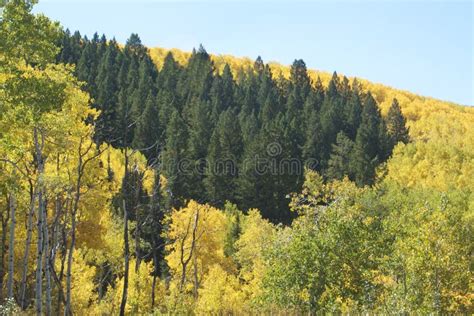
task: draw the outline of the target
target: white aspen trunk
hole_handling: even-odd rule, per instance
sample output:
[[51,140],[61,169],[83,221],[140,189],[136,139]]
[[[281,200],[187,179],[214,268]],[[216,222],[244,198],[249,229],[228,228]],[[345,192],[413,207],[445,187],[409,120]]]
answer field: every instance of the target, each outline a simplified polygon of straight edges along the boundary
[[67,265],[66,280],[66,305],[64,311],[64,316],[72,315],[71,300],[71,281],[72,273],[73,253],[75,245],[76,237],[76,225],[77,213],[79,204],[80,196],[80,191],[82,172],[82,157],[83,156],[79,155],[78,172],[78,177],[76,185],[76,193],[74,203],[72,210],[71,227],[71,242],[70,247],[68,253]]
[[[120,308],[120,316],[125,316],[125,310],[128,294],[128,289],[129,267],[129,250],[128,227],[128,217],[126,205],[125,195],[125,191],[122,186],[123,197],[122,195],[122,201],[124,216],[124,236],[123,234],[124,240],[124,281],[121,301]],[[124,174],[124,183],[127,183],[128,171],[129,173],[128,166],[129,162],[127,149],[125,146],[124,152],[124,156],[125,160],[124,169],[125,173]],[[124,135],[124,141],[127,135],[127,128]]]
[[[47,212],[43,213],[44,222],[43,227],[43,231],[44,237],[43,235],[44,243],[44,258],[45,266],[46,290],[46,315],[51,315],[51,279],[50,264],[49,241],[49,237],[47,217]],[[45,206],[44,211],[47,210]]]
[[6,211],[6,215],[5,217],[2,213],[1,218],[1,222],[2,232],[1,236],[0,253],[0,298],[3,303],[4,297],[4,293],[3,293],[6,270],[5,267],[5,255],[7,239],[9,215],[10,213],[8,209],[8,207]]
[[44,210],[43,187],[43,179],[44,167],[42,153],[42,148],[44,141],[42,136],[42,142],[41,147],[38,140],[38,129],[36,126],[34,129],[34,142],[38,167],[39,188],[38,193],[37,232],[38,235],[37,240],[37,254],[36,281],[36,311],[37,315],[42,315],[42,285],[43,263],[43,218]]
[[33,228],[33,216],[35,211],[36,195],[37,195],[36,191],[36,187],[32,187],[30,191],[31,197],[30,206],[27,221],[27,234],[25,244],[25,248],[23,258],[22,276],[21,283],[20,303],[22,308],[26,309],[27,306],[26,301],[26,291],[27,281],[28,265],[29,255],[31,243]]
[[124,222],[124,278],[124,282],[123,287],[122,298],[120,308],[120,316],[124,316],[128,293],[128,288],[129,266],[129,252],[128,229],[128,216],[126,208],[125,197],[123,200]]
[[13,287],[14,265],[14,252],[15,234],[15,230],[16,218],[15,220],[16,203],[15,198],[13,194],[10,194],[10,199],[9,197],[10,202],[11,222],[10,231],[9,254],[9,267],[7,287],[8,298],[13,298]]

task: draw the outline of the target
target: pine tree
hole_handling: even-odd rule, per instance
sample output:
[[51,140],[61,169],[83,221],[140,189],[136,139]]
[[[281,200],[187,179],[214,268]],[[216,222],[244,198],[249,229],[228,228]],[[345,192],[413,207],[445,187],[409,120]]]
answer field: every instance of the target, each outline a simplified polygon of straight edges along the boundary
[[272,77],[272,73],[269,66],[265,65],[263,72],[259,75],[259,83],[258,87],[257,100],[259,107],[259,109],[262,109],[264,105],[267,100],[269,94],[275,91],[275,85]]
[[239,118],[240,125],[242,130],[242,137],[244,146],[245,148],[245,145],[250,143],[257,134],[259,129],[258,124],[258,120],[255,114],[255,112],[251,112],[249,115],[245,115],[242,113],[240,113]]
[[253,67],[256,72],[260,75],[262,73],[263,73],[265,66],[263,61],[261,57],[262,56],[258,56],[255,61],[254,63],[254,67]]
[[117,147],[121,148],[130,147],[133,139],[133,135],[130,128],[134,125],[131,116],[131,112],[127,94],[126,90],[122,89],[119,93],[118,97],[117,116],[117,120],[114,126],[117,126],[118,133],[116,139],[109,141],[109,143]]
[[262,155],[265,151],[265,143],[262,138],[261,133],[259,133],[252,138],[248,140],[245,144],[244,150],[241,163],[239,167],[238,190],[237,191],[239,203],[239,206],[243,209],[257,208],[265,213],[264,217],[268,218],[270,214],[267,210],[267,202],[272,203],[272,196],[268,194],[268,188],[265,183],[265,177],[264,177],[267,166],[264,160],[259,159],[266,159]]
[[175,60],[171,52],[169,52],[166,56],[164,60],[163,66],[157,77],[156,86],[159,91],[164,90],[171,92],[176,92],[177,86],[182,69],[182,68]]
[[231,71],[230,67],[227,63],[224,67],[223,72],[221,77],[223,96],[222,94],[223,102],[222,100],[223,106],[223,110],[226,110],[234,107],[234,88],[235,84],[232,72]]
[[95,60],[95,50],[91,43],[86,42],[85,46],[83,50],[80,58],[77,65],[76,70],[77,77],[79,80],[87,83],[87,90],[92,91],[95,77],[91,76],[92,69],[97,66],[93,64]]
[[290,70],[290,83],[285,116],[285,135],[291,140],[291,144],[289,151],[291,158],[301,160],[302,156],[301,151],[301,147],[305,140],[304,133],[302,127],[305,126],[303,116],[302,118],[305,102],[311,91],[311,82],[307,72],[306,66],[303,60],[295,60]]
[[128,39],[127,38],[126,44],[124,49],[131,55],[134,55],[138,57],[138,59],[141,59],[148,53],[146,47],[144,47],[137,33],[132,33]]
[[226,192],[227,188],[225,186],[226,175],[223,166],[221,158],[222,154],[219,131],[218,132],[217,127],[213,132],[211,137],[209,146],[208,151],[208,155],[206,161],[206,177],[204,180],[204,185],[206,192],[206,199],[210,202],[215,205],[222,205],[225,200],[224,196]]
[[162,127],[161,133],[163,134],[173,110],[175,109],[181,111],[180,103],[179,99],[178,82],[182,72],[182,68],[174,59],[172,54],[169,52],[165,58],[163,66],[156,79],[157,99],[156,103],[160,113],[160,120]]
[[352,167],[351,161],[352,153],[354,146],[354,142],[346,136],[343,132],[338,132],[336,142],[332,147],[332,152],[328,164],[328,168],[326,171],[326,177],[329,179],[334,179],[341,180],[344,176],[348,176],[352,179],[351,165]]
[[330,81],[328,85],[327,92],[327,97],[331,99],[336,98],[340,96],[339,89],[340,91],[340,83],[339,78],[336,72],[334,72]]
[[379,162],[383,161],[386,151],[384,140],[385,135],[383,134],[384,124],[378,107],[375,100],[369,92],[364,102],[361,120],[361,123],[358,129],[355,143],[355,147],[352,159],[352,167],[354,174],[354,179],[359,186],[367,184],[372,184],[375,179],[375,168]]
[[302,150],[302,157],[306,167],[311,168],[309,169],[320,171],[322,166],[321,164],[323,145],[322,133],[320,119],[318,112],[313,111],[308,119],[305,135],[305,139]]
[[302,108],[303,103],[311,89],[311,83],[310,79],[308,75],[306,66],[303,60],[299,59],[294,61],[290,69],[290,81],[292,85],[294,92],[297,104],[298,104],[299,108]]
[[159,91],[156,98],[156,102],[159,113],[159,120],[161,124],[161,134],[164,134],[166,128],[167,128],[171,115],[174,110],[179,111],[177,104],[176,97],[173,93],[163,89],[163,90]]
[[258,85],[258,81],[256,75],[252,72],[248,72],[242,84],[241,93],[241,107],[239,116],[242,125],[242,119],[247,117],[253,113],[258,114],[260,110],[257,100]]
[[82,53],[83,43],[88,41],[86,36],[83,40],[79,31],[75,31],[73,35],[70,39],[71,54],[69,57],[68,63],[72,64],[77,65]]
[[161,142],[160,136],[161,132],[159,125],[159,114],[156,105],[154,96],[150,93],[146,99],[145,108],[143,113],[138,121],[133,137],[132,147],[141,150],[148,159],[149,160],[153,159],[157,157],[157,151]]
[[260,114],[260,121],[262,125],[270,124],[272,121],[277,115],[281,110],[281,107],[278,101],[278,99],[277,94],[275,89],[272,89],[267,95],[266,99],[262,106]]
[[64,33],[61,40],[61,50],[59,54],[58,55],[57,61],[63,63],[68,63],[71,55],[72,55],[72,49],[70,45],[70,40],[71,34],[69,29],[67,28],[64,32]]
[[326,97],[323,102],[320,113],[320,131],[321,135],[320,142],[320,163],[321,167],[326,166],[332,144],[335,143],[337,134],[342,129],[341,114],[341,110],[339,104],[339,100],[336,98],[332,98]]
[[359,93],[357,89],[358,88],[354,88],[350,94],[349,98],[345,104],[344,113],[344,132],[350,139],[354,140],[356,136],[357,130],[360,124],[362,108]]
[[139,62],[138,73],[138,79],[136,88],[133,94],[132,107],[132,116],[134,121],[138,121],[140,118],[144,110],[145,102],[147,95],[155,93],[154,88],[154,83],[155,77],[154,66],[148,56],[144,55]]
[[168,209],[179,206],[183,200],[185,198],[189,197],[189,185],[188,180],[189,174],[192,170],[188,169],[193,167],[190,163],[187,151],[187,142],[188,136],[187,125],[182,119],[177,111],[173,111],[167,128],[165,146],[162,155],[162,172],[166,179],[167,183],[166,187],[169,199],[166,203]]
[[120,90],[122,91],[122,90],[126,91],[128,87],[128,80],[130,61],[130,56],[126,53],[123,52],[119,55],[120,59],[120,68],[118,76],[118,85]]
[[98,143],[105,142],[111,142],[118,138],[118,128],[114,126],[114,122],[117,122],[117,93],[118,87],[117,78],[119,70],[117,66],[116,60],[119,50],[117,43],[113,40],[108,44],[104,57],[102,58],[97,79],[98,83],[98,88],[97,107],[101,112],[96,123],[96,131],[95,138]]
[[325,90],[323,85],[319,76],[318,77],[315,84],[315,90],[314,88],[316,102],[321,106],[325,96]]
[[204,181],[208,200],[221,207],[225,201],[236,202],[236,197],[238,170],[238,165],[242,151],[242,142],[240,126],[238,120],[235,120],[235,115],[231,109],[229,109],[220,115],[217,125],[213,132],[209,146],[207,161],[206,177]]
[[210,123],[210,118],[211,112],[210,105],[210,101],[201,100],[197,98],[193,98],[189,105],[185,114],[189,127],[189,138],[188,143],[189,155],[194,167],[190,181],[190,196],[198,200],[203,194],[204,190],[202,182],[205,168],[204,161],[207,155],[207,150],[213,127]]
[[345,76],[344,75],[340,86],[340,95],[344,104],[347,103],[350,98],[352,94],[352,90],[349,83],[349,79]]
[[188,63],[185,76],[183,76],[178,89],[181,94],[182,99],[186,102],[190,102],[190,100],[196,97],[202,100],[209,100],[209,95],[213,80],[214,66],[210,56],[201,44],[197,52],[194,49]]
[[391,145],[394,146],[399,142],[408,143],[410,139],[409,136],[409,131],[406,125],[406,119],[403,115],[397,99],[393,99],[393,101],[386,118],[386,124],[388,132],[390,136]]

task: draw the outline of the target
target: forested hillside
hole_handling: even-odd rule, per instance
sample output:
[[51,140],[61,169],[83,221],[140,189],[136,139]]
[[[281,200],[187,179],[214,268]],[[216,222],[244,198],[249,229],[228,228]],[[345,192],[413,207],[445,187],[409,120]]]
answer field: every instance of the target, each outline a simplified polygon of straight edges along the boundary
[[181,206],[186,199],[194,199],[222,207],[226,201],[236,203],[240,209],[258,208],[266,218],[272,221],[289,223],[292,217],[288,207],[288,193],[300,191],[305,168],[316,170],[329,180],[347,176],[361,186],[374,183],[376,167],[385,162],[398,142],[409,143],[409,134],[397,100],[393,99],[389,114],[384,119],[370,91],[364,91],[357,79],[351,81],[334,73],[325,87],[320,77],[311,80],[303,60],[296,60],[289,70],[289,76],[273,74],[274,70],[259,57],[251,65],[235,64],[233,71],[227,63],[219,69],[202,46],[189,55],[187,62],[182,65],[175,60],[172,53],[166,54],[159,71],[136,33],[131,35],[122,50],[116,42],[97,35],[91,40],[66,33],[58,61],[75,65],[78,79],[87,82],[86,89],[95,100],[94,107],[101,111],[96,124],[95,140],[99,143],[105,142],[119,148],[130,147],[143,153],[151,164],[158,165],[167,182],[167,187],[172,196],[167,208]]
[[0,23],[0,314],[107,314],[312,313],[474,313],[474,291],[472,257],[474,241],[474,109],[419,96],[358,79],[308,70],[303,60],[296,59],[290,67],[248,59],[209,55],[202,46],[190,53],[145,47],[135,33],[123,45],[96,33],[91,39],[64,29],[44,16],[31,14],[31,1],[11,0],[5,5]]

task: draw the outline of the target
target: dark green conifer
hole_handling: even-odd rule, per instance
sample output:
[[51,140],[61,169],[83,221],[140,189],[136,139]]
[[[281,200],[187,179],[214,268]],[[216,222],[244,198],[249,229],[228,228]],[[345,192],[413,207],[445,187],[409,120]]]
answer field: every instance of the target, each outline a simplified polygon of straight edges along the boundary
[[146,99],[144,111],[137,123],[133,137],[132,147],[142,151],[148,160],[154,159],[158,153],[157,151],[162,140],[160,139],[161,135],[161,130],[159,124],[159,115],[154,96],[150,93]]
[[182,119],[177,111],[173,111],[167,128],[165,146],[162,155],[162,172],[166,179],[167,183],[166,188],[169,199],[166,202],[167,210],[174,206],[180,206],[184,199],[189,197],[189,184],[188,179],[192,166],[187,152],[188,142],[188,136],[187,125]]
[[113,40],[112,40],[107,47],[106,52],[101,61],[97,80],[98,84],[98,93],[96,105],[101,112],[96,123],[95,138],[98,143],[107,142],[111,142],[117,139],[119,135],[117,135],[118,128],[114,124],[117,120],[117,116],[118,90],[117,92],[118,84],[117,79],[119,70],[116,61],[119,50],[117,43]]
[[385,157],[386,153],[384,128],[384,124],[378,107],[375,100],[369,92],[364,101],[363,111],[362,112],[361,123],[357,131],[354,151],[352,159],[352,169],[354,173],[354,179],[358,185],[373,184],[375,177],[375,168]]
[[351,162],[352,153],[354,146],[354,142],[349,138],[341,131],[337,135],[336,143],[332,147],[332,152],[329,159],[328,164],[328,168],[326,171],[326,178],[331,179],[341,180],[344,176],[348,176],[352,179]]
[[409,136],[409,131],[406,125],[406,119],[403,115],[397,99],[393,99],[392,104],[388,112],[386,120],[387,131],[390,136],[391,145],[394,146],[399,142],[408,143],[410,139]]

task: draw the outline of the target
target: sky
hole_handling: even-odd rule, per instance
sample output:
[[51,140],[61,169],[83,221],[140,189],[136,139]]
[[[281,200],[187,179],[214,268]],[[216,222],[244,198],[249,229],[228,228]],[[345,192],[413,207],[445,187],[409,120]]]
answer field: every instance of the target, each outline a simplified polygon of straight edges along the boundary
[[254,59],[260,55],[264,61],[274,61],[290,65],[296,57],[305,60],[307,68],[339,73],[351,77],[355,76],[419,94],[466,105],[474,105],[473,0],[454,1],[406,0],[359,1],[353,0],[337,1],[229,0],[186,1],[156,0],[40,0],[34,11],[43,13],[72,31],[77,30],[90,37],[95,31],[124,44],[131,33],[138,33],[143,43],[150,47],[177,48],[188,51],[202,43],[209,53],[235,55]]

